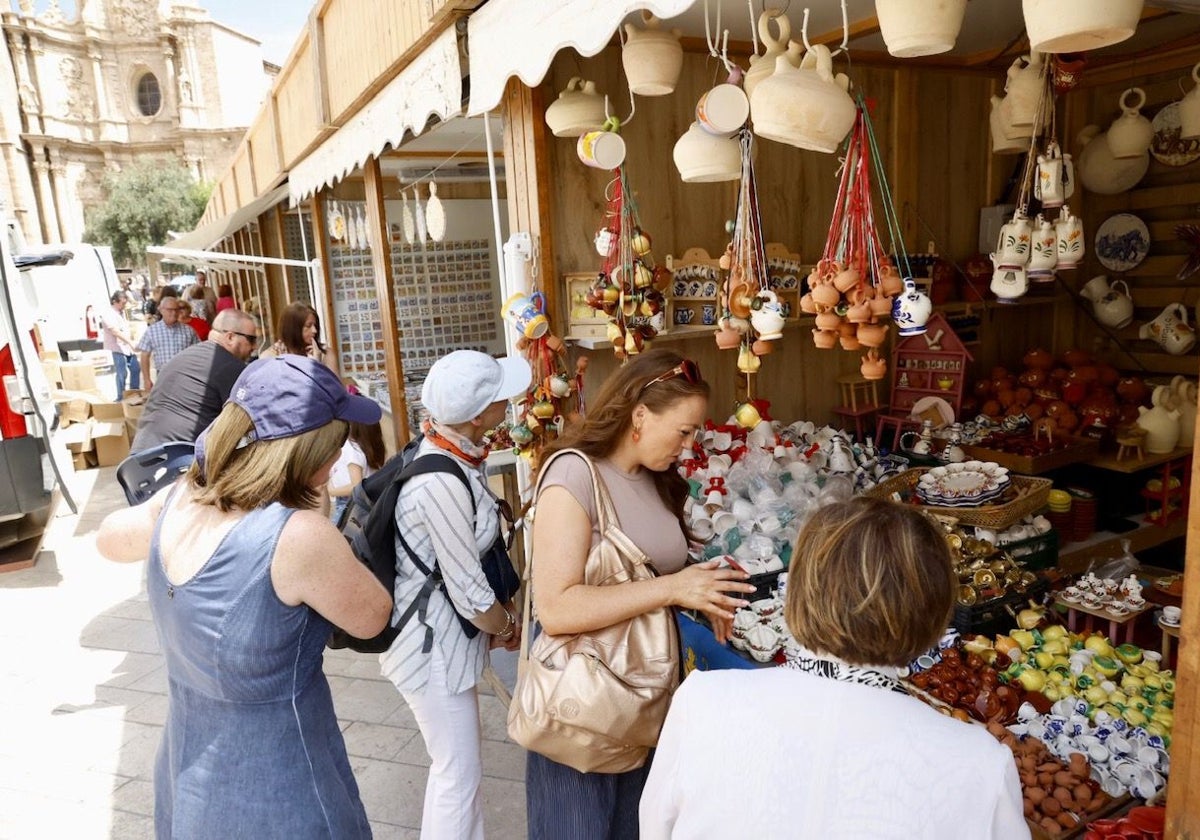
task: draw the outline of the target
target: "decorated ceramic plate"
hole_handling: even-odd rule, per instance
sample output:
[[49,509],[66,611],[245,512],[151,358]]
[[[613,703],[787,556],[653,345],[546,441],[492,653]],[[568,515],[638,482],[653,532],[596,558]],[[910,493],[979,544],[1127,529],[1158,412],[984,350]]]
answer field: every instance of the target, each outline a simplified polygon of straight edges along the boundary
[[1110,217],[1101,224],[1096,231],[1094,247],[1098,259],[1108,271],[1119,272],[1129,271],[1139,265],[1148,255],[1150,244],[1150,235],[1146,224],[1137,216],[1127,213],[1120,213]]
[[1154,133],[1151,148],[1151,155],[1160,162],[1172,166],[1183,166],[1200,159],[1200,139],[1181,140],[1181,121],[1178,102],[1172,102],[1164,107],[1157,113],[1152,122]]

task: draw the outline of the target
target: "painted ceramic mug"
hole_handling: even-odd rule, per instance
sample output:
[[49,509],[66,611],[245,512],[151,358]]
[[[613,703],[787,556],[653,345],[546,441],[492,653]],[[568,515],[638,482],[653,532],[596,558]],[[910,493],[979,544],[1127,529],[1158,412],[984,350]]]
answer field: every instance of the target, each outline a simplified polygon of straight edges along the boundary
[[610,118],[601,129],[588,132],[580,136],[576,147],[580,159],[586,166],[607,170],[617,169],[623,162],[626,154],[626,143],[617,132],[620,123],[614,118]]
[[533,340],[540,339],[549,329],[549,323],[544,313],[544,299],[540,292],[527,295],[518,293],[509,298],[504,305],[503,310],[504,316],[523,337]]

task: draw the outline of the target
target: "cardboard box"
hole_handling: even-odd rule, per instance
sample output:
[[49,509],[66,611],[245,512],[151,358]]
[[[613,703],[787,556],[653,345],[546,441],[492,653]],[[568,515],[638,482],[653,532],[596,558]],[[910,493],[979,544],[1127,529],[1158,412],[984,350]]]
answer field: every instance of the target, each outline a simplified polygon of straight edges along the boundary
[[57,435],[57,439],[65,445],[72,454],[78,454],[92,451],[94,447],[92,439],[92,425],[88,422],[83,422],[62,430]]
[[53,360],[43,360],[42,364],[44,375],[47,381],[52,388],[62,388],[62,376],[61,363]]
[[73,466],[76,471],[81,471],[94,468],[97,466],[96,456],[94,452],[79,452],[72,455]]
[[136,436],[138,425],[138,420],[126,419],[125,421],[126,433],[131,443]]
[[93,420],[91,426],[91,433],[99,467],[115,466],[127,457],[130,451],[130,443],[126,431],[124,420],[112,422],[98,422]]
[[95,389],[97,385],[94,367],[90,361],[71,361],[61,363],[61,374],[63,385],[65,390],[84,391]]
[[125,417],[122,403],[108,402],[91,403],[91,415],[93,419],[102,422],[123,422]]
[[[60,421],[64,429],[74,423],[84,423],[92,416],[96,406],[113,404],[97,391],[85,391],[57,390],[51,395],[58,409]],[[111,419],[121,419],[122,415],[117,415]]]
[[145,404],[148,398],[148,393],[139,389],[127,389],[122,401],[123,415],[126,420],[131,420],[135,422],[140,419]]
[[39,355],[41,360],[46,361],[62,362],[62,358],[61,353],[56,349],[47,349],[42,351]]

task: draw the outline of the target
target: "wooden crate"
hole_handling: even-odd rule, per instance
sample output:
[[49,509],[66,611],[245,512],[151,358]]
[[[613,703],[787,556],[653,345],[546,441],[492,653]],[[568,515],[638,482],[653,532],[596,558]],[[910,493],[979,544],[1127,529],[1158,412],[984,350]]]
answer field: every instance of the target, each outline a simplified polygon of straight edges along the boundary
[[1088,461],[1100,451],[1098,441],[1077,438],[1070,446],[1041,455],[1029,456],[1006,452],[975,445],[963,445],[964,452],[972,459],[995,462],[1015,473],[1030,475],[1037,475],[1072,464]]

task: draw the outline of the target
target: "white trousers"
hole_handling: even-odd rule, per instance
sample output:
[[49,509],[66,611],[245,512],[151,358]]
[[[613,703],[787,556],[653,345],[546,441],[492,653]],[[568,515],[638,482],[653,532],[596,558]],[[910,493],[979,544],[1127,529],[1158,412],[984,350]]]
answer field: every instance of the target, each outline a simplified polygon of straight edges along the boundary
[[422,693],[403,692],[403,696],[413,712],[432,762],[427,781],[421,829],[421,840],[484,840],[480,786],[482,774],[481,757],[481,734],[478,699],[475,687],[457,694],[450,694],[446,686],[446,668],[436,644],[431,652],[431,671],[429,680]]

